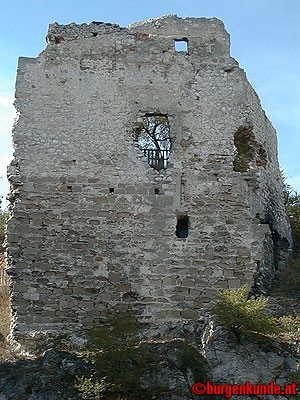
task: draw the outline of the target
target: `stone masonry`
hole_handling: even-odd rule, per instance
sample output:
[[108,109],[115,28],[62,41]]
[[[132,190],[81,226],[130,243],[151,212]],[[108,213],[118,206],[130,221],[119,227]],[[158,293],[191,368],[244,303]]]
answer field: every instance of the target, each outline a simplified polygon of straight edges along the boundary
[[[17,116],[13,131],[14,158],[9,167],[11,214],[7,230],[7,259],[12,288],[11,300],[13,316],[12,332],[15,337],[30,335],[37,331],[60,332],[66,329],[91,328],[100,322],[105,310],[129,308],[154,325],[197,319],[211,309],[219,289],[239,287],[247,283],[253,292],[261,292],[284,264],[292,245],[290,231],[282,200],[282,183],[277,158],[276,134],[244,72],[230,55],[230,40],[222,22],[214,18],[178,18],[175,14],[132,24],[126,28],[100,22],[67,25],[51,24],[48,31],[46,49],[35,58],[19,58],[15,102]],[[168,121],[171,146],[167,168],[158,170],[150,166],[138,142],[136,132],[141,120],[149,115],[162,116]],[[179,221],[184,218],[185,224],[183,236],[177,235]],[[175,46],[180,41],[188,47],[183,51],[176,51]]]

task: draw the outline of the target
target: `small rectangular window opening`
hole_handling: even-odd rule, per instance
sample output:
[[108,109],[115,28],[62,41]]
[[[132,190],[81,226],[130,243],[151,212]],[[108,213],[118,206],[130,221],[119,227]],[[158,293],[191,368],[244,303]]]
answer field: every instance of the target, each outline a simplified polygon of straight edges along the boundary
[[114,188],[109,188],[109,193],[113,194],[114,192]]
[[189,221],[189,217],[187,216],[179,216],[177,220],[176,231],[176,236],[179,238],[186,238],[188,237]]
[[175,39],[175,51],[178,52],[188,52],[188,39],[184,38],[182,39]]
[[155,188],[155,193],[157,196],[160,192],[161,191],[157,188]]

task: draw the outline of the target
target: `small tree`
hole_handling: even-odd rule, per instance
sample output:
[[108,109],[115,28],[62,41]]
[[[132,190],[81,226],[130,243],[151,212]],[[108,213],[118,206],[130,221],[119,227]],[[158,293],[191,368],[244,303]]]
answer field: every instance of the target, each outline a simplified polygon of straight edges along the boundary
[[267,339],[278,340],[287,343],[300,343],[300,317],[290,315],[286,315],[279,317],[275,317],[269,314],[266,309],[269,303],[269,298],[261,297],[254,299],[249,299],[247,285],[235,290],[223,290],[218,293],[219,300],[213,310],[213,314],[217,317],[217,322],[225,326],[235,333],[238,338],[242,334],[249,337],[254,337],[262,339]]
[[241,334],[248,336],[256,333],[263,334],[273,334],[279,332],[277,323],[275,318],[267,314],[265,310],[269,303],[269,298],[258,297],[257,299],[248,299],[248,289],[246,285],[236,290],[229,290],[229,289],[221,291],[218,294],[219,299],[212,312],[217,316],[217,321],[231,330],[238,336]]
[[93,364],[93,375],[88,378],[83,376],[77,378],[77,382],[76,387],[83,399],[139,400],[148,400],[152,398],[151,393],[140,386],[140,377],[147,371],[154,360],[152,356],[143,344],[139,335],[139,330],[140,326],[133,315],[128,312],[121,312],[109,315],[105,323],[90,334],[90,342],[89,351],[86,358]]

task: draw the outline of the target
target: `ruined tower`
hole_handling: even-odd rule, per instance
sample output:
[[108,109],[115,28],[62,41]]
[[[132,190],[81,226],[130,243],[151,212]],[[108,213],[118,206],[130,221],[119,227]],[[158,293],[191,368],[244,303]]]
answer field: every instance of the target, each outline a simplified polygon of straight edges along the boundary
[[39,331],[55,332],[76,327],[89,328],[98,324],[105,310],[130,307],[144,320],[157,324],[197,319],[209,310],[220,288],[235,288],[247,283],[254,290],[262,290],[282,265],[291,246],[291,239],[282,199],[282,184],[277,158],[276,134],[244,72],[230,55],[230,40],[222,22],[214,18],[179,18],[173,14],[121,28],[117,25],[101,23],[59,25],[55,23],[49,26],[46,49],[35,58],[19,58],[16,88],[17,119],[13,130],[14,158],[9,168],[11,215],[8,225],[7,244],[8,270],[12,283],[13,334],[17,337]]

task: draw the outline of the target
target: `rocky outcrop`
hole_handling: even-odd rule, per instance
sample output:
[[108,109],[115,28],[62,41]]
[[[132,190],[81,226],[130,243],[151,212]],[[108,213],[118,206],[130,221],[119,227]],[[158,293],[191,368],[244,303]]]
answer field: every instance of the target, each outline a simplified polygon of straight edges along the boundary
[[[290,383],[290,375],[297,369],[297,353],[291,348],[275,343],[266,345],[257,341],[236,338],[233,334],[219,327],[215,328],[213,322],[203,323],[187,323],[177,327],[167,333],[163,333],[164,339],[152,339],[148,344],[148,349],[154,357],[155,363],[149,366],[149,370],[140,378],[141,386],[149,392],[149,399],[166,400],[187,400],[205,398],[194,394],[191,389],[193,384],[199,382],[204,383],[208,380],[215,384],[245,384],[247,380],[252,384],[268,384],[272,381],[276,384],[283,386]],[[78,393],[74,389],[75,375],[82,375],[89,376],[91,368],[73,354],[52,349],[46,351],[42,357],[35,359],[25,359],[10,363],[1,363],[0,368],[0,400],[66,400],[77,399]],[[272,400],[272,396],[254,396],[262,400],[268,398]],[[253,396],[243,396],[243,399],[252,400]]]
[[33,359],[29,358],[21,359],[14,362],[0,363],[0,400],[74,400],[79,398],[78,393],[74,388],[74,380],[76,375],[86,374],[88,369],[84,362],[73,355],[65,352],[61,352],[53,350],[47,350],[42,357]]
[[[277,384],[283,386],[290,382],[291,374],[297,370],[297,354],[296,350],[275,342],[269,343],[262,343],[258,341],[246,340],[239,341],[233,334],[221,328],[211,330],[205,342],[204,349],[205,357],[208,364],[215,383],[245,384],[247,380],[254,384],[268,384],[272,381]],[[266,398],[266,396],[261,396],[261,398]],[[242,397],[247,399],[247,396]],[[254,396],[249,396],[249,399]]]

